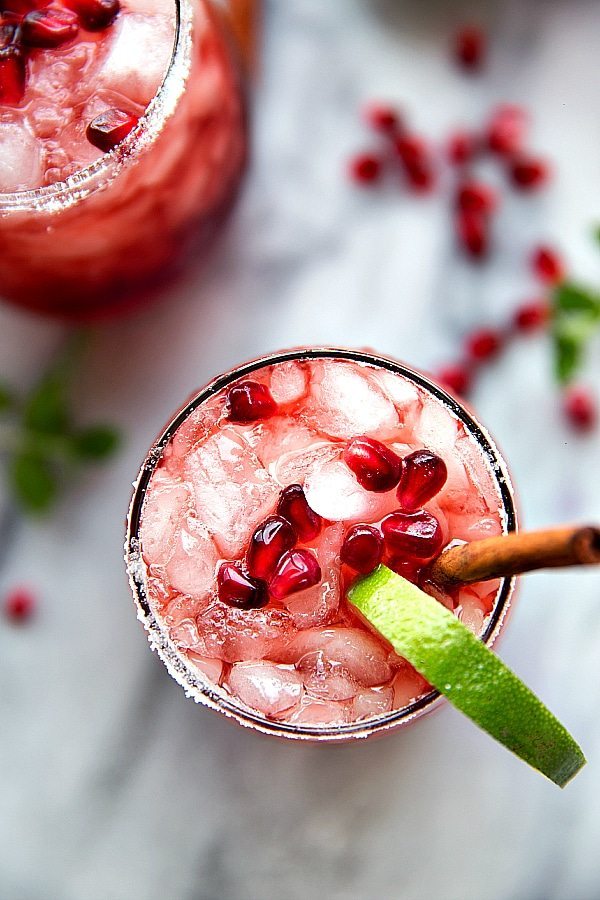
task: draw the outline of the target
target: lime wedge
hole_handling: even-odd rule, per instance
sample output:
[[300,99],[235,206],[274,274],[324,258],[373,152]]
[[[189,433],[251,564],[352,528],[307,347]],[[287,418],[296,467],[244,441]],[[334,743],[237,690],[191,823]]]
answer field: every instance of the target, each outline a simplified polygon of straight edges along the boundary
[[564,787],[586,762],[581,749],[567,731],[543,704],[498,657],[449,611],[429,595],[384,566],[379,566],[374,572],[359,581],[350,591],[350,601],[390,642],[398,653],[405,658],[456,707],[507,748],[559,786]]

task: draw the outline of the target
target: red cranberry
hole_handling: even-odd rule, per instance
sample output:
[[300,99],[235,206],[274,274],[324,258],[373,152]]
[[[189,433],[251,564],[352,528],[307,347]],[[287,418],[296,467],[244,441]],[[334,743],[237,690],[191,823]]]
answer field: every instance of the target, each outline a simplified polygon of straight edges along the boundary
[[267,580],[271,577],[280,559],[286,551],[295,546],[297,539],[296,533],[290,523],[285,519],[279,516],[270,516],[253,533],[247,555],[247,569],[251,576]]
[[276,512],[291,523],[300,541],[308,542],[316,538],[323,528],[323,518],[311,509],[307,501],[302,486],[298,484],[287,486],[281,493]]
[[542,300],[522,304],[515,312],[513,321],[514,329],[520,332],[527,333],[541,329],[548,323],[551,315],[551,308],[547,301]]
[[362,184],[369,184],[378,180],[381,173],[381,162],[379,158],[373,154],[363,153],[355,157],[351,160],[349,170],[351,178],[357,183]]
[[378,103],[372,103],[367,106],[364,111],[364,118],[367,124],[376,131],[386,134],[392,134],[398,132],[401,126],[400,118],[396,110],[390,105]]
[[112,108],[94,118],[86,128],[86,136],[89,142],[104,152],[110,151],[126,137],[136,125],[138,121],[136,117],[116,108]]
[[453,165],[463,165],[473,160],[477,153],[479,148],[477,138],[472,134],[466,131],[458,131],[451,135],[448,141],[446,151],[448,159]]
[[533,253],[531,259],[531,264],[533,271],[538,278],[545,283],[550,284],[556,284],[563,280],[565,274],[565,270],[563,262],[558,253],[550,247],[544,246],[539,246]]
[[278,600],[282,600],[290,595],[319,584],[322,576],[319,564],[315,556],[308,549],[297,549],[286,552],[281,559],[269,584],[270,593]]
[[465,395],[470,389],[472,379],[471,372],[468,366],[464,364],[456,364],[446,366],[438,372],[436,377],[439,382],[453,393],[460,395]]
[[15,623],[22,623],[29,619],[35,611],[35,598],[31,592],[23,588],[18,588],[9,592],[5,599],[4,606],[4,612],[6,617],[11,621]]
[[271,418],[277,411],[277,405],[269,389],[266,385],[251,380],[232,385],[227,394],[226,405],[227,418],[234,423],[245,424]]
[[520,190],[527,191],[534,190],[541,187],[548,181],[549,175],[549,168],[546,162],[540,159],[524,155],[520,155],[510,162],[509,169],[509,174],[514,187]]
[[383,541],[380,533],[374,526],[359,524],[352,527],[347,531],[341,548],[340,555],[341,560],[359,573],[365,574],[372,571],[381,561],[383,549]]
[[581,386],[575,386],[566,390],[563,399],[563,409],[566,419],[575,430],[582,432],[590,431],[596,425],[598,414],[597,405],[595,399],[589,390]]
[[515,154],[520,150],[523,141],[527,120],[526,112],[520,107],[515,105],[503,105],[494,111],[487,132],[487,144],[489,149],[497,155],[508,156]]
[[455,56],[458,63],[464,68],[470,71],[475,71],[480,69],[484,63],[486,51],[486,38],[482,29],[473,25],[462,27],[455,36]]
[[401,556],[420,559],[428,559],[439,553],[443,545],[443,536],[441,527],[437,519],[425,510],[421,510],[414,512],[395,512],[387,516],[382,523],[382,527],[386,548],[392,556]]
[[446,465],[442,459],[431,451],[425,449],[416,451],[404,458],[400,480],[397,490],[397,496],[403,510],[414,511],[420,508],[441,490],[447,479],[447,470]]
[[217,576],[218,594],[221,601],[235,607],[243,609],[257,609],[266,605],[268,601],[268,596],[265,582],[251,577],[243,572],[240,565],[236,563],[225,562],[221,564]]
[[78,17],[72,10],[48,7],[40,10],[34,11],[25,16],[20,27],[20,35],[22,43],[32,47],[47,48],[56,47],[70,40],[76,36],[79,29]]
[[459,210],[488,214],[494,212],[497,207],[498,201],[497,193],[490,187],[482,182],[472,181],[468,181],[459,186],[456,197],[456,204]]
[[20,49],[13,44],[0,50],[0,105],[15,106],[19,104],[23,98],[25,92],[26,76],[26,64]]
[[77,13],[84,28],[90,31],[100,31],[105,29],[111,24],[118,14],[121,7],[120,0],[66,0],[66,4]]
[[466,339],[466,349],[469,356],[473,361],[485,361],[496,357],[502,348],[503,340],[502,336],[499,332],[492,329],[482,328],[471,333]]
[[481,260],[487,255],[489,248],[489,229],[487,217],[483,213],[472,210],[460,210],[455,219],[456,232],[461,248],[474,260]]
[[380,442],[374,439],[366,437],[357,437],[352,439],[345,449],[343,455],[344,461],[354,474],[360,485],[367,490],[379,493],[389,491],[397,485],[400,475],[402,461],[395,453]]

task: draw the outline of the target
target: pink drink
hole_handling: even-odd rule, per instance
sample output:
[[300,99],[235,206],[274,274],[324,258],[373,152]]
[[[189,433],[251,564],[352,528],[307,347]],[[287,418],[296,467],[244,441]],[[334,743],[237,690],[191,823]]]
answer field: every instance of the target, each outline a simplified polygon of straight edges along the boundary
[[209,0],[82,0],[63,0],[47,8],[38,0],[4,0],[16,12],[3,12],[0,58],[0,238],[3,249],[0,261],[0,294],[28,308],[80,318],[148,300],[188,254],[206,243],[232,200],[244,163],[246,151],[244,108],[238,71],[226,33]]
[[128,558],[132,582],[150,638],[172,673],[196,699],[234,715],[238,721],[281,734],[338,739],[401,723],[429,707],[437,697],[423,678],[359,617],[345,597],[355,578],[382,562],[425,588],[488,642],[497,634],[511,589],[510,582],[491,582],[444,592],[427,579],[427,563],[448,543],[492,536],[515,527],[508,477],[489,438],[462,408],[425,379],[391,361],[351,351],[306,350],[252,363],[212,383],[176,418],[150,454],[140,476],[131,508]]

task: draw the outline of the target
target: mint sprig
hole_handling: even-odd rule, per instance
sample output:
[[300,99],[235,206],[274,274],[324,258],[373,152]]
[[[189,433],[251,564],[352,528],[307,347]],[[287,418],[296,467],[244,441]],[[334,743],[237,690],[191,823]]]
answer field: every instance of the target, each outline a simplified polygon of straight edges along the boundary
[[76,333],[29,394],[19,398],[5,383],[0,383],[0,451],[6,460],[6,471],[10,490],[18,505],[26,512],[40,514],[50,510],[75,472],[86,464],[107,460],[116,450],[120,441],[118,431],[110,425],[100,423],[82,428],[76,424],[72,408],[72,389],[84,345],[84,333]]
[[552,319],[552,336],[554,347],[555,373],[559,383],[566,385],[574,379],[583,364],[588,345],[600,327],[600,293],[587,287],[572,281],[564,281],[555,287],[552,297],[553,314]]

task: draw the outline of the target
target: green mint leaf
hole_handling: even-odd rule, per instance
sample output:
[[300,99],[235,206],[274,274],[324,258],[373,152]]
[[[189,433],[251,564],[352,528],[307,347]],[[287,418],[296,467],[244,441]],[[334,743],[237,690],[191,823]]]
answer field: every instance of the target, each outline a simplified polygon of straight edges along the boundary
[[82,461],[98,461],[106,459],[114,453],[118,446],[120,439],[118,431],[110,426],[102,425],[88,427],[78,432],[72,437],[72,449],[75,456]]
[[14,400],[12,391],[7,384],[0,382],[0,413],[6,412],[13,406]]
[[572,380],[581,365],[587,343],[597,328],[598,322],[594,314],[583,312],[560,313],[554,320],[553,335],[555,350],[555,370],[559,383],[564,384]]
[[66,385],[62,379],[53,375],[44,378],[33,391],[25,403],[23,414],[23,421],[26,428],[31,431],[49,434],[63,434],[68,430],[69,424],[68,401]]
[[600,319],[600,296],[585,288],[570,282],[563,282],[554,290],[554,305],[556,314],[576,312],[586,313],[593,319],[597,318]]
[[24,449],[15,455],[11,463],[9,472],[11,488],[15,497],[22,507],[28,512],[39,513],[47,511],[52,505],[57,497],[58,485],[56,476],[47,460]]

